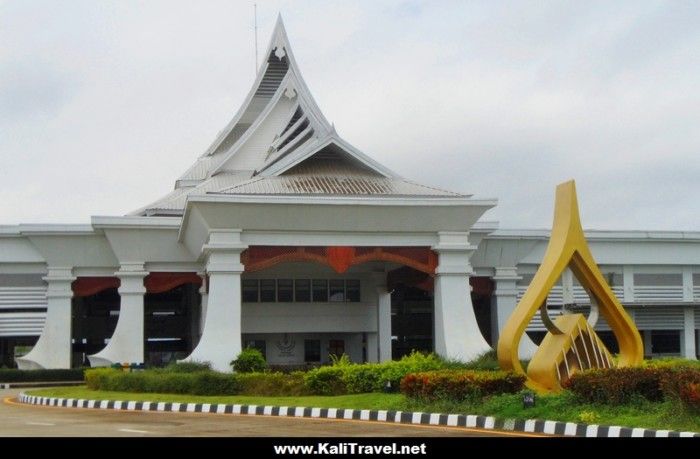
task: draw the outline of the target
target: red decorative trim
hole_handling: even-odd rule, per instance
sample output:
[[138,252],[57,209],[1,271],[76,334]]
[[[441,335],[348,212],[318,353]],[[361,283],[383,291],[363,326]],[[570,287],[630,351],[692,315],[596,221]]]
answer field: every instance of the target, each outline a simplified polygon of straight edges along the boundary
[[339,273],[345,272],[350,266],[372,261],[386,261],[408,266],[416,270],[433,276],[438,263],[438,255],[427,247],[345,247],[341,246],[329,247],[294,247],[272,246],[251,246],[241,254],[241,261],[247,272],[259,271],[284,262],[315,262],[329,266]]
[[94,295],[108,289],[117,288],[120,286],[120,280],[116,277],[78,277],[71,285],[75,297],[85,297]]
[[201,286],[202,282],[202,278],[194,272],[185,273],[163,272],[151,272],[145,279],[144,283],[147,293],[162,293],[168,291],[185,284],[194,284]]
[[327,247],[326,252],[328,263],[336,272],[341,273],[346,272],[355,259],[355,249],[352,247]]

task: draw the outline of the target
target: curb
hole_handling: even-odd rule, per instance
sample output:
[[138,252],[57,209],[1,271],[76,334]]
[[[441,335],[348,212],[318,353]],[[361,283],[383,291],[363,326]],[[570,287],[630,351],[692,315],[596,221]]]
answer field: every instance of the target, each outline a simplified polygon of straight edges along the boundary
[[23,391],[18,397],[20,403],[46,406],[134,411],[184,412],[309,418],[326,419],[339,419],[422,425],[458,427],[511,432],[537,433],[566,436],[588,437],[700,437],[700,433],[613,426],[591,425],[557,421],[500,419],[490,416],[373,410],[272,406],[157,402],[117,401],[57,398],[26,395]]

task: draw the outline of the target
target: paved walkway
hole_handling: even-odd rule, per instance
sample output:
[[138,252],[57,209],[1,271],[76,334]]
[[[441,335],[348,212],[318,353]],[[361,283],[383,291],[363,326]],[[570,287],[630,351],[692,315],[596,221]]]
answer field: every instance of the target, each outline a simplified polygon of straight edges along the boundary
[[472,429],[404,425],[373,422],[318,419],[224,415],[193,413],[128,412],[23,405],[14,400],[20,390],[0,390],[0,436],[77,436],[94,437],[117,436],[185,436],[192,437],[215,436],[264,436],[315,437],[330,436],[339,437],[386,436],[391,437],[444,436],[521,436],[513,433],[502,433]]

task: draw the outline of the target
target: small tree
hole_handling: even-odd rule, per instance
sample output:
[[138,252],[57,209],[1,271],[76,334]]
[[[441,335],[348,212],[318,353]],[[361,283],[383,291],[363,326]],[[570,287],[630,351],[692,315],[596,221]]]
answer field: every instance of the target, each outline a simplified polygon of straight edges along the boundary
[[261,352],[257,349],[248,347],[239,354],[236,359],[231,362],[234,371],[242,373],[262,372],[268,369],[267,363]]

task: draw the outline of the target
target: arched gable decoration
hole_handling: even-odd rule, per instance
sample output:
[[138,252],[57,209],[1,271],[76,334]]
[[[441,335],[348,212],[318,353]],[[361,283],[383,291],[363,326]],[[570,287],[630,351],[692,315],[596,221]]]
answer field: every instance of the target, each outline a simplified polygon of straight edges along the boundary
[[117,288],[120,286],[120,280],[116,277],[79,277],[74,281],[72,282],[71,286],[75,297],[85,297],[94,295],[108,289]]
[[173,289],[182,285],[191,283],[200,286],[202,283],[202,278],[194,272],[151,272],[145,279],[144,283],[147,293],[162,293]]
[[241,254],[241,260],[246,272],[253,272],[263,270],[284,262],[314,262],[327,265],[339,273],[343,273],[351,266],[372,261],[384,261],[398,263],[412,268],[430,275],[434,275],[438,260],[438,255],[428,247],[347,247],[343,246],[315,247],[255,246],[251,246]]

